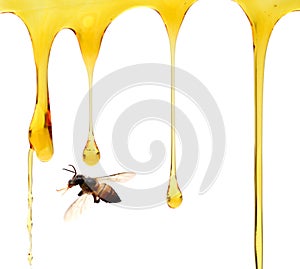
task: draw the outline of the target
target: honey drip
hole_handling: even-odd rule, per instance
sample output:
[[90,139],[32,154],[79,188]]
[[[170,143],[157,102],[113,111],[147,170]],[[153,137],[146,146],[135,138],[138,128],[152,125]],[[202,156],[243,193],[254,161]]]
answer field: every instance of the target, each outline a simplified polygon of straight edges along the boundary
[[178,185],[176,174],[176,133],[175,108],[175,57],[176,41],[177,35],[173,36],[169,36],[170,40],[171,62],[171,164],[169,184],[167,194],[167,203],[170,208],[176,208],[180,206],[183,200],[181,191]]
[[30,267],[32,264],[33,257],[32,250],[32,229],[33,225],[32,214],[32,210],[33,198],[32,189],[33,181],[32,176],[33,156],[33,150],[31,149],[29,149],[28,156],[28,209],[27,224],[27,228],[29,236],[29,245],[28,256],[28,260]]
[[83,152],[83,159],[85,163],[91,166],[97,164],[100,159],[100,152],[97,146],[93,133],[89,133],[87,142]]
[[98,148],[97,144],[95,140],[94,134],[92,110],[93,106],[92,105],[93,100],[92,95],[92,75],[90,71],[88,71],[89,79],[89,128],[88,139],[83,152],[83,159],[85,163],[92,166],[98,163],[100,159],[100,152]]
[[263,269],[263,189],[262,166],[263,153],[262,149],[263,127],[263,95],[264,69],[266,53],[270,36],[275,25],[283,16],[292,11],[300,10],[300,0],[235,0],[242,8],[246,14],[251,24],[253,36],[254,60],[255,109],[255,166],[254,170],[255,192],[255,251],[256,269]]

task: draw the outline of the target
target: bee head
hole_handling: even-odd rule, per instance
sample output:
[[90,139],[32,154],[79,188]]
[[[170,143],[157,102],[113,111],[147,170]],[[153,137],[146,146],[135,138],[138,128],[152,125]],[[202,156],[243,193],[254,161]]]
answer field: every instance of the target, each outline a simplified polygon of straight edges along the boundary
[[68,188],[71,188],[77,185],[82,185],[84,182],[84,176],[82,175],[74,175],[72,179],[68,181]]
[[72,170],[65,168],[63,168],[63,170],[73,173],[74,175],[71,180],[68,181],[68,189],[73,187],[77,185],[82,185],[84,182],[84,178],[86,178],[82,175],[77,175],[77,173],[76,169],[73,165],[69,165],[69,166],[74,169]]

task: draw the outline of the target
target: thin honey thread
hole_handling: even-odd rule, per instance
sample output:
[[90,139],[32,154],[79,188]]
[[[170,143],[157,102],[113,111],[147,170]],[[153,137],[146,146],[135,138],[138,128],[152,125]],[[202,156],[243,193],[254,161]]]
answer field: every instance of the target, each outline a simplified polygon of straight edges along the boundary
[[273,26],[269,32],[263,34],[264,38],[255,39],[258,29],[253,28],[254,44],[254,64],[255,68],[254,72],[255,84],[255,158],[255,165],[254,169],[255,175],[254,181],[255,187],[255,252],[256,269],[263,269],[263,91],[264,73],[266,52],[270,35],[273,28]]
[[176,92],[175,83],[175,60],[176,42],[176,38],[170,38],[171,65],[171,163],[169,183],[167,194],[167,203],[170,208],[176,208],[180,206],[182,202],[183,198],[182,197],[182,193],[178,185],[177,177],[176,175],[177,171],[176,164],[176,114],[175,96]]
[[32,213],[33,197],[33,189],[32,191],[33,183],[32,171],[33,163],[33,152],[34,152],[30,147],[28,154],[28,208],[27,223],[27,227],[29,238],[28,260],[30,267],[32,266],[33,255],[32,248],[33,244],[32,243],[32,237],[33,217]]
[[88,75],[89,79],[89,135],[95,136],[94,135],[93,118],[93,75],[91,74]]
[[85,147],[83,153],[83,159],[87,165],[93,165],[97,164],[100,159],[100,152],[97,145],[94,134],[93,117],[93,71],[88,71],[89,83],[89,122],[88,139]]
[[268,44],[273,29],[278,21],[285,15],[289,13],[300,9],[300,0],[287,1],[271,0],[267,1],[255,0],[235,0],[242,8],[250,21],[253,37],[254,59],[254,77],[255,109],[255,132],[254,165],[255,204],[255,215],[254,248],[256,269],[263,269],[263,91],[264,77],[265,61]]

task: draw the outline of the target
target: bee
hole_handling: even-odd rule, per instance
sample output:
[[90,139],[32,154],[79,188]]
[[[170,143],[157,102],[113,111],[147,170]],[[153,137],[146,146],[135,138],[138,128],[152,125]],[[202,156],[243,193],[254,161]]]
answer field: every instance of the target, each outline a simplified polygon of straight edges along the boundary
[[68,181],[68,185],[64,188],[56,191],[65,193],[71,188],[79,185],[81,189],[78,194],[79,198],[76,199],[69,207],[66,211],[64,217],[65,221],[73,220],[79,216],[86,209],[88,202],[91,202],[92,197],[94,203],[99,203],[101,200],[107,203],[118,203],[122,201],[119,196],[116,192],[111,186],[106,183],[110,182],[114,182],[123,183],[128,181],[135,176],[135,172],[126,172],[115,174],[108,176],[92,178],[77,174],[76,168],[72,165],[68,165],[74,169],[72,170],[65,168],[62,169],[69,172],[74,174],[72,178]]

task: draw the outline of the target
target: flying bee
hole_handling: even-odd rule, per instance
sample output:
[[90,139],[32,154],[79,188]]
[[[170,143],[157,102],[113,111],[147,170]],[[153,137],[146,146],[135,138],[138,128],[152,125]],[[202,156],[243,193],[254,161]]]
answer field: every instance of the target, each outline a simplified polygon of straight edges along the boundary
[[82,175],[78,175],[76,169],[73,165],[68,165],[74,169],[72,170],[64,168],[62,169],[69,172],[74,174],[72,178],[68,181],[68,185],[64,188],[56,191],[65,193],[71,188],[75,186],[79,185],[81,189],[78,194],[79,198],[76,199],[69,207],[65,213],[64,218],[66,221],[74,219],[78,217],[87,208],[87,203],[91,201],[92,197],[94,203],[99,203],[101,200],[107,203],[118,203],[122,201],[119,196],[113,188],[106,183],[113,182],[123,183],[128,181],[134,177],[136,173],[130,172],[126,172],[115,174],[109,176],[99,177],[93,178]]

